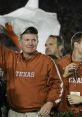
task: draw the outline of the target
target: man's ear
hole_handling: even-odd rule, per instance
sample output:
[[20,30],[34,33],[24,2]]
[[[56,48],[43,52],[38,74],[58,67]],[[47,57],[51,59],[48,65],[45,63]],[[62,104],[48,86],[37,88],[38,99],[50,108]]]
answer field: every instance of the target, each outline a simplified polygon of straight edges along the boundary
[[20,49],[20,54],[22,51],[22,45],[21,47],[22,43],[21,45],[22,41],[22,38],[21,40],[19,35],[19,39]]
[[78,42],[74,42],[74,48],[78,48],[79,44]]
[[21,48],[22,39],[21,34],[19,37],[19,42]]

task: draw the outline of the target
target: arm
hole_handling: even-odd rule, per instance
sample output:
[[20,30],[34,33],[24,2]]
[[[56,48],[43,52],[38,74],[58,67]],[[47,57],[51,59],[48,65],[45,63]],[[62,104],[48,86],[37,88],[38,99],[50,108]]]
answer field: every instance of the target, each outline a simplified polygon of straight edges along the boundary
[[9,51],[8,50],[10,49],[8,49],[1,44],[0,45],[0,75],[3,76],[4,72],[6,69],[6,60],[8,59],[8,55],[7,57]]
[[11,24],[7,23],[6,22],[5,26],[7,33],[10,38],[14,43],[19,50],[21,48],[20,45],[18,36],[17,36],[13,30],[13,28]]
[[39,112],[40,115],[44,115],[45,116],[49,115],[50,112],[53,106],[57,105],[61,100],[61,98],[63,91],[63,83],[61,79],[61,78],[57,65],[55,63],[51,62],[49,65],[49,75],[48,73],[49,77],[48,80],[48,84],[50,88],[47,98],[47,102],[42,106]]
[[58,67],[54,61],[54,65],[52,62],[51,68],[49,74],[50,81],[49,79],[50,86],[50,90],[47,97],[47,101],[53,102],[54,105],[59,103],[61,100],[61,99],[63,92],[63,82],[59,71]]
[[79,68],[78,67],[78,65],[74,63],[72,63],[68,65],[64,68],[63,78],[64,76],[64,78],[68,77],[73,74],[72,70],[75,69]]
[[43,116],[45,117],[49,115],[51,110],[53,106],[53,103],[51,102],[46,102],[41,108],[39,112],[38,111],[38,115]]
[[68,95],[68,100],[70,104],[78,104],[82,103],[82,96],[74,95]]

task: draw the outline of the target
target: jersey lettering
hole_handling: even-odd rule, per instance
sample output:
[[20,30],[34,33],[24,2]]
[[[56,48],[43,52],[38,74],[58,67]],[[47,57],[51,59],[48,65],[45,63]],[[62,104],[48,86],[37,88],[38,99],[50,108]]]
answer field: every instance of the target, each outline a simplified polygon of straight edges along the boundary
[[35,72],[26,72],[16,71],[16,77],[29,77],[34,78],[35,76]]
[[82,83],[82,78],[77,78],[77,80],[74,80],[76,79],[72,77],[70,78],[69,79],[69,83]]

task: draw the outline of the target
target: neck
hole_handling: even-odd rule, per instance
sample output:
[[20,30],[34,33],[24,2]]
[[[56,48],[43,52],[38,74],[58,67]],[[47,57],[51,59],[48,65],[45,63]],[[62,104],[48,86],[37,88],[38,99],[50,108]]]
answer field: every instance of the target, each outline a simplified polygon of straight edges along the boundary
[[24,58],[27,60],[31,59],[35,54],[36,52],[32,53],[23,53]]
[[82,54],[79,54],[77,51],[73,51],[72,56],[72,60],[75,61],[82,61]]
[[55,55],[59,60],[61,58],[59,54],[60,53],[56,53]]

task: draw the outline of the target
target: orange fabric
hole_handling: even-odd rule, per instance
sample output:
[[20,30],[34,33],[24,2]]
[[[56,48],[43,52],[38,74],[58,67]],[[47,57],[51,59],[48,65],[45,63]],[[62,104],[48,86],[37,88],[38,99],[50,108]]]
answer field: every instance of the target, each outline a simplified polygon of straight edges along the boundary
[[71,111],[75,113],[80,112],[78,111],[82,110],[82,106],[78,104],[79,105],[74,106],[76,105],[71,106],[68,102],[67,99],[67,95],[69,95],[71,91],[76,92],[80,92],[80,96],[82,96],[82,65],[80,65],[80,62],[75,62],[71,60],[71,56],[69,55],[66,56],[57,62],[61,72],[62,75],[63,73],[63,71],[65,67],[69,64],[73,62],[79,65],[79,72],[78,70],[79,76],[78,75],[77,80],[75,80],[75,78],[72,74],[71,76],[67,78],[63,78],[63,75],[62,78],[64,82],[64,94],[62,98],[62,101],[59,106],[59,111],[63,111],[67,112],[70,111],[71,113]]
[[25,59],[22,54],[23,53],[15,53],[12,51],[5,48],[1,46],[0,47],[0,65],[4,66],[6,70],[7,88],[7,94],[9,103],[12,108],[17,111],[22,112],[26,112],[40,109],[42,105],[48,101],[53,101],[51,102],[55,103],[55,101],[60,99],[61,98],[60,93],[61,95],[61,82],[58,75],[54,64],[52,60],[48,57],[40,53],[36,52],[34,56],[34,57],[29,60],[25,60]]
[[7,33],[10,38],[11,40],[12,38],[12,40],[16,46],[16,47],[20,49],[21,48],[18,37],[14,32],[11,24],[7,23],[6,22],[5,26]]

